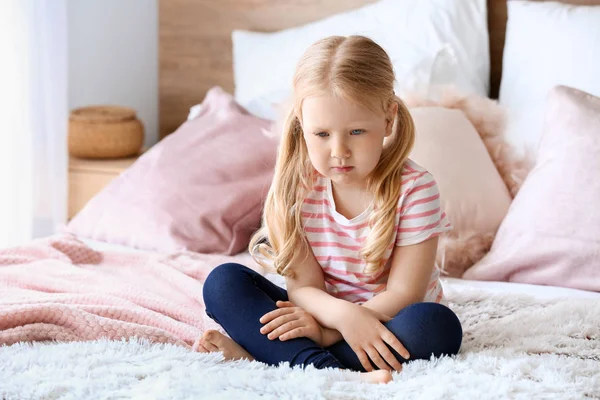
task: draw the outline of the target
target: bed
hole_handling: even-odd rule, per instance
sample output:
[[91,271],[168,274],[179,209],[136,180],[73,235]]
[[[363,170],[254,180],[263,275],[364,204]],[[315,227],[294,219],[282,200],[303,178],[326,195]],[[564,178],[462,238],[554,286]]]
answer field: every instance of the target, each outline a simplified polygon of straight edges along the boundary
[[[284,364],[275,369],[256,362],[239,361],[223,363],[219,355],[194,352],[201,331],[209,328],[220,329],[202,313],[201,283],[212,267],[223,262],[239,262],[260,271],[275,282],[283,285],[282,279],[261,269],[246,252],[232,255],[179,252],[153,252],[72,235],[41,240],[0,255],[3,266],[27,261],[30,269],[2,275],[0,280],[14,297],[4,299],[0,310],[1,346],[0,395],[3,399],[38,398],[233,398],[325,398],[329,399],[398,398],[600,398],[600,292],[563,287],[506,282],[485,282],[447,277],[441,278],[451,306],[462,320],[465,333],[461,353],[453,358],[413,362],[387,386],[361,385],[355,372],[293,369]],[[271,32],[297,26],[360,7],[373,1],[259,0],[159,0],[159,46],[160,136],[164,140],[190,116],[190,107],[200,102],[215,85],[233,93],[234,81],[231,34],[234,29]],[[505,0],[487,0],[487,27],[490,58],[488,93],[494,100],[499,95],[508,5]],[[18,308],[20,292],[10,292],[14,282],[21,289],[36,295],[38,306],[49,292],[60,296],[61,308],[49,301],[42,317],[31,308]],[[572,0],[571,4],[600,5],[598,0]],[[53,279],[49,283],[35,274],[38,268]],[[76,281],[78,290],[65,289]],[[125,262],[131,269],[118,268]]]

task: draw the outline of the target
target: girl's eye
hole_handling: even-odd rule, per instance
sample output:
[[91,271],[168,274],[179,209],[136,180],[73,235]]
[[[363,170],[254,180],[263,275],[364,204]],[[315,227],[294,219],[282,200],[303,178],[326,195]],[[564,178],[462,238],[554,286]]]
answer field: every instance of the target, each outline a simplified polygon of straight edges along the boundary
[[315,135],[321,137],[327,137],[328,135],[328,133],[326,132],[318,132],[320,133],[316,133]]
[[365,130],[359,129],[355,129],[351,131],[351,134],[354,135],[359,135],[365,132],[363,131]]

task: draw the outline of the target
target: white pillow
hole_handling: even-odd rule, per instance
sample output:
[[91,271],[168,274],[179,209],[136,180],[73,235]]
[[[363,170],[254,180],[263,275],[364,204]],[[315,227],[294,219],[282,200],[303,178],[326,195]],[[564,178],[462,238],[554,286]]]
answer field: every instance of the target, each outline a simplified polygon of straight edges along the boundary
[[430,84],[454,84],[466,92],[487,96],[489,83],[489,53],[486,0],[382,0],[358,9],[342,13],[302,26],[271,33],[264,33],[236,30],[232,32],[235,98],[243,106],[260,117],[274,119],[272,106],[286,98],[290,92],[293,75],[297,62],[305,50],[318,39],[332,35],[345,35],[360,34],[370,37],[383,47],[390,55],[397,77],[397,94],[404,90],[419,91],[427,90]]
[[531,2],[508,0],[508,19],[503,60],[503,71],[499,98],[500,104],[508,109],[507,141],[515,146],[520,152],[529,151],[534,157],[537,153],[537,147],[541,136],[546,98],[552,88],[558,85],[567,85],[600,97],[600,6],[576,6],[553,2]]

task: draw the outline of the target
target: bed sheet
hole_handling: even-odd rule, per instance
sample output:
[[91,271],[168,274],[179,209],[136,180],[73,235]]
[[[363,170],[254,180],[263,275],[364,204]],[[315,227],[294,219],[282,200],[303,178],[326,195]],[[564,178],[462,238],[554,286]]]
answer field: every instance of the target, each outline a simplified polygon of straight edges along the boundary
[[504,293],[527,294],[537,298],[543,298],[545,299],[567,297],[578,298],[596,298],[600,300],[600,293],[582,290],[560,287],[510,282],[482,281],[468,280],[455,278],[443,277],[442,282],[444,286],[451,285],[453,289],[468,288],[474,288],[496,293]]
[[[565,297],[580,298],[596,298],[600,300],[600,293],[575,289],[561,287],[530,284],[509,282],[481,281],[468,280],[456,278],[444,277],[441,278],[443,286],[454,290],[469,289],[478,289],[492,292],[493,293],[504,293],[527,294],[537,298],[544,298],[544,299]],[[85,243],[92,248],[99,251],[114,251],[128,253],[149,253],[146,251],[98,241],[80,238]],[[255,269],[261,269],[256,264],[248,252],[243,252],[236,255],[228,257],[232,262],[237,262]],[[270,280],[280,286],[284,287],[284,279],[280,276],[275,274],[265,273],[264,275]]]

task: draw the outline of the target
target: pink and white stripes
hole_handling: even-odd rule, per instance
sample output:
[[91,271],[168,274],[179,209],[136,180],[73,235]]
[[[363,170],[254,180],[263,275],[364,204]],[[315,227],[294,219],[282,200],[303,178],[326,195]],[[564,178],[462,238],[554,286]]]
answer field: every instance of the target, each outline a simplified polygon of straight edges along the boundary
[[[378,276],[370,276],[363,272],[365,265],[359,253],[369,231],[368,221],[372,206],[356,217],[349,220],[336,211],[330,180],[322,176],[318,176],[315,186],[303,204],[302,211],[304,229],[315,257],[324,270],[327,291],[336,297],[357,303],[362,303],[385,290],[390,270],[390,258],[394,247],[415,244],[436,236],[451,229],[451,225],[446,215],[441,209],[439,192],[434,177],[422,167],[408,159],[402,175],[402,186],[396,218],[396,235],[384,257],[385,268]],[[425,301],[443,302],[443,292],[439,279],[439,270],[435,267],[430,280]]]

